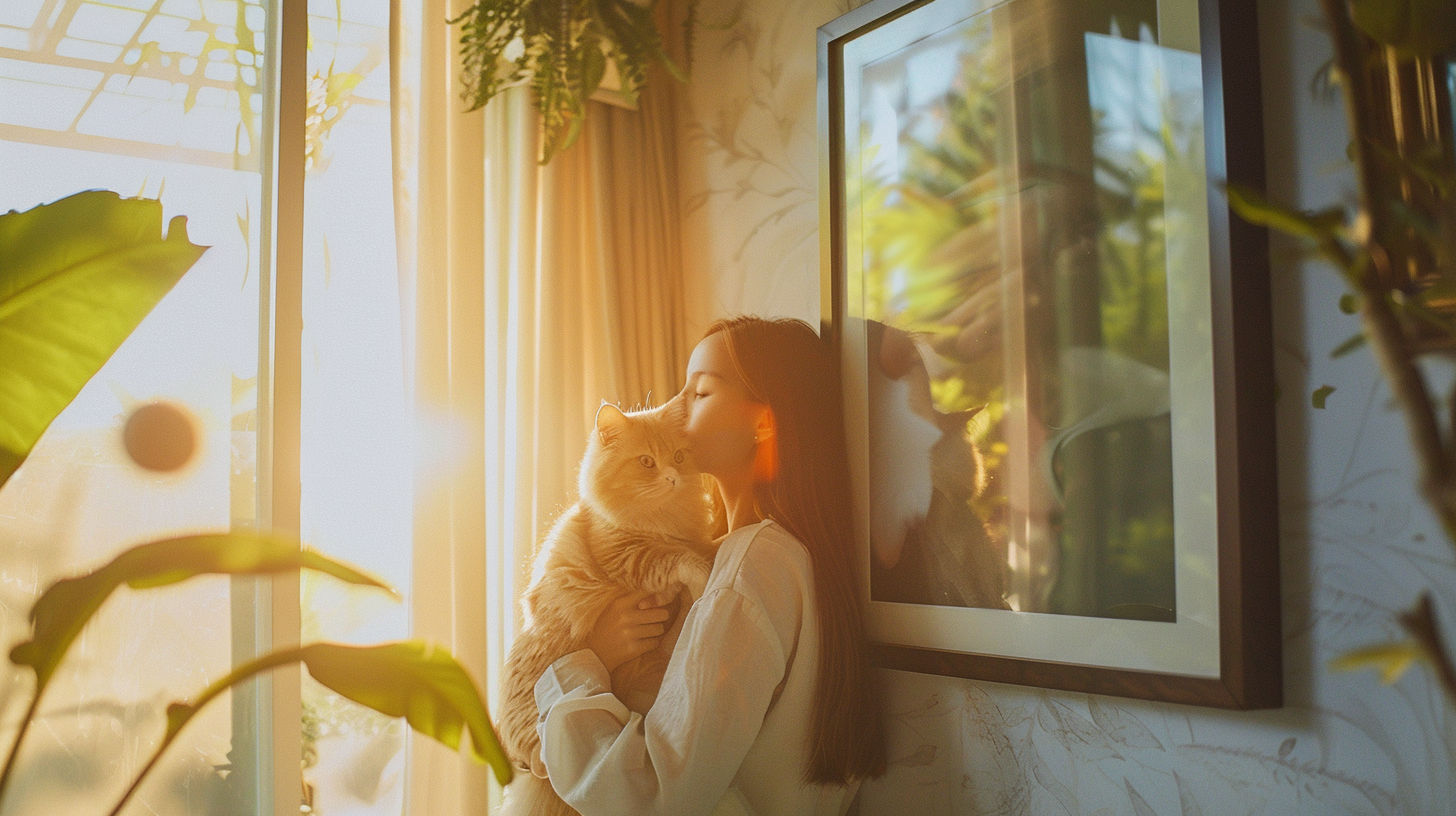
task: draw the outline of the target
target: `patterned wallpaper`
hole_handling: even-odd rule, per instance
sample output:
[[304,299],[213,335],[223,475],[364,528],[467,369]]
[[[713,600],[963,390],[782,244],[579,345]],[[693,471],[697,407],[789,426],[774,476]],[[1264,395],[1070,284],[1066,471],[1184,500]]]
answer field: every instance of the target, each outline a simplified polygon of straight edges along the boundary
[[[1456,723],[1430,677],[1418,669],[1387,688],[1373,673],[1336,674],[1325,665],[1344,650],[1397,636],[1394,615],[1430,587],[1447,619],[1456,623],[1456,559],[1416,496],[1403,427],[1367,351],[1332,360],[1328,354],[1358,328],[1336,308],[1341,286],[1331,271],[1299,263],[1289,245],[1276,244],[1274,298],[1277,370],[1286,707],[1272,712],[1236,713],[889,672],[892,769],[862,790],[864,814],[934,814],[1181,814],[1456,814]],[[836,0],[743,0],[702,4],[708,28],[699,36],[693,80],[683,94],[685,242],[700,324],[709,317],[741,312],[798,316],[817,324],[819,313],[815,29],[848,9]],[[1318,13],[1315,0],[1265,0],[1260,7],[1270,189],[1276,198],[1313,208],[1338,199],[1350,189],[1341,112],[1335,99],[1311,95],[1310,79],[1327,58],[1328,41],[1305,22]],[[1325,384],[1336,387],[1323,410],[1313,409],[1309,393]]]

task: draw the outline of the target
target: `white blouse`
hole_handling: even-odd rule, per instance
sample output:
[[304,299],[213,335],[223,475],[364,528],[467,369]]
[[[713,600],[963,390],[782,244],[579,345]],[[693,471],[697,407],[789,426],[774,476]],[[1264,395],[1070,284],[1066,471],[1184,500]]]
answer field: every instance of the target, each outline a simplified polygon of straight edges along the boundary
[[776,522],[768,521],[733,531],[722,541],[704,594],[687,615],[656,702],[645,718],[629,710],[610,693],[608,671],[591,650],[579,650],[556,661],[535,685],[543,759],[554,790],[584,816],[611,814],[686,816],[715,813],[763,816],[843,816],[858,786],[823,786],[804,782],[819,654],[819,633],[809,555],[801,543]]

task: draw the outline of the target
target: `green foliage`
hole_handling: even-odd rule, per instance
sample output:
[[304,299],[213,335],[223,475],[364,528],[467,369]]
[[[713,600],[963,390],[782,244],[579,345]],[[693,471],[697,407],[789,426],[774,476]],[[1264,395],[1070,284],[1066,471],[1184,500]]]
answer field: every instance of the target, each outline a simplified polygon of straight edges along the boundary
[[[1443,78],[1449,67],[1440,54],[1456,47],[1456,5],[1444,0],[1323,0],[1324,17],[1334,48],[1333,71],[1339,78],[1352,138],[1348,152],[1359,183],[1357,205],[1349,214],[1341,207],[1306,214],[1268,201],[1253,190],[1229,185],[1229,205],[1243,219],[1301,238],[1342,273],[1352,291],[1340,298],[1340,311],[1361,317],[1361,331],[1331,352],[1337,358],[1368,342],[1403,413],[1419,467],[1421,491],[1443,525],[1449,541],[1456,543],[1456,456],[1451,426],[1437,415],[1456,406],[1456,390],[1445,395],[1444,407],[1418,363],[1425,354],[1451,355],[1456,349],[1456,213],[1449,200],[1456,187],[1449,108],[1442,109],[1424,90],[1414,93],[1399,80],[1399,73],[1413,66]],[[1378,668],[1385,683],[1394,683],[1416,661],[1430,665],[1450,699],[1456,700],[1456,666],[1445,648],[1428,592],[1398,619],[1410,638],[1351,651],[1330,664],[1336,669]],[[1393,139],[1412,112],[1429,120],[1431,127]],[[1311,406],[1322,410],[1335,387],[1326,385],[1311,393]]]
[[[1342,274],[1353,290],[1358,290],[1360,278],[1370,259],[1355,246],[1345,210],[1338,206],[1312,212],[1300,211],[1268,200],[1262,193],[1245,185],[1231,182],[1224,186],[1231,210],[1245,221],[1274,230],[1299,240],[1332,265]],[[1358,295],[1351,291],[1352,300],[1341,302],[1341,309],[1358,304]]]
[[[905,138],[901,182],[888,186],[871,186],[861,192],[865,220],[866,268],[866,312],[890,318],[901,329],[931,334],[944,341],[948,327],[943,321],[953,309],[997,283],[998,221],[1001,194],[995,140],[994,74],[967,68],[960,73],[966,86],[945,96],[941,103],[945,124],[929,139]],[[892,285],[890,279],[899,270],[916,270],[906,285]],[[946,343],[939,342],[936,351],[944,351]]]
[[362,647],[318,643],[303,647],[302,658],[313,678],[342,696],[392,717],[403,717],[416,730],[458,751],[463,731],[469,731],[472,753],[478,761],[490,764],[501,785],[511,780],[511,767],[491,727],[488,713],[468,672],[448,651],[417,640]]
[[1135,147],[1129,154],[1113,157],[1099,153],[1094,160],[1098,211],[1101,221],[1097,236],[1102,347],[1166,372],[1169,366],[1167,283],[1168,252],[1165,191],[1170,185],[1169,173],[1186,172],[1196,164],[1187,160],[1191,137],[1201,138],[1201,133],[1176,135],[1166,123],[1157,134],[1158,150]]
[[[1001,421],[1007,408],[1000,340],[1003,279],[1001,236],[1002,207],[1049,201],[1065,193],[1066,179],[1048,170],[1057,160],[1020,167],[1022,191],[1007,190],[997,142],[998,99],[1007,81],[989,29],[971,27],[965,35],[977,44],[963,53],[954,88],[909,121],[901,121],[894,183],[880,182],[873,172],[853,174],[845,197],[864,231],[864,297],[866,316],[917,334],[919,342],[937,355],[931,388],[935,409],[946,412],[986,406],[971,427],[990,485],[972,504],[996,538],[1004,535],[1006,495],[998,486],[1008,450]],[[1203,212],[1169,204],[1166,190],[1195,190],[1203,187],[1202,134],[1196,118],[1170,108],[1160,130],[1134,133],[1129,149],[1121,139],[1106,139],[1085,182],[1095,192],[1096,264],[1080,264],[1076,270],[1096,276],[1097,303],[1090,304],[1060,291],[1053,299],[1058,307],[1096,315],[1100,349],[1164,372],[1168,371],[1168,267],[1189,259],[1169,257],[1168,229],[1204,230]],[[1094,547],[1104,548],[1108,574],[1099,579],[1116,596],[1172,607],[1172,599],[1149,594],[1151,586],[1171,585],[1172,524],[1171,497],[1155,491],[1161,472],[1148,463],[1170,461],[1170,441],[1150,422],[1096,435],[1109,449],[1101,453],[1108,478],[1126,482],[1119,494],[1137,498],[1118,504],[1099,502]],[[1062,381],[1051,378],[1041,386],[1050,405],[1077,397],[1056,391]],[[1058,336],[1038,364],[1057,366],[1056,352],[1070,341]],[[1178,97],[1168,105],[1201,105],[1201,99]],[[1059,279],[1042,285],[1059,286],[1072,273],[1047,272]],[[876,155],[861,156],[861,167],[877,167]],[[1057,533],[1069,542],[1077,534],[1068,525]],[[1201,247],[1176,245],[1173,251],[1187,254]],[[1057,246],[1042,246],[1044,257],[1055,257]],[[1121,450],[1115,464],[1104,461]],[[862,125],[865,143],[872,134]]]
[[36,672],[38,685],[44,686],[83,627],[116,588],[125,585],[138,589],[170,585],[202,574],[254,575],[271,574],[308,568],[329,574],[347,582],[390,590],[385,584],[316,552],[300,549],[295,538],[249,532],[186,536],[142,544],[120,553],[108,564],[87,574],[58,580],[41,595],[31,610],[33,636],[10,651],[12,663],[31,667]]
[[1345,234],[1345,213],[1342,207],[1334,207],[1315,212],[1304,212],[1271,202],[1255,189],[1236,183],[1230,183],[1225,187],[1231,209],[1245,220],[1309,242],[1343,266],[1348,256],[1339,245],[1339,241]]
[[514,772],[491,727],[486,707],[466,669],[448,652],[417,640],[365,646],[318,643],[280,650],[245,663],[207,687],[193,702],[173,702],[167,709],[167,728],[159,747],[112,810],[112,816],[117,816],[184,727],[209,703],[231,687],[264,672],[301,661],[315,680],[339,694],[386,716],[403,717],[417,731],[458,751],[463,731],[468,728],[475,760],[491,765],[500,784],[510,783]]
[[[462,25],[461,41],[463,96],[473,110],[481,108],[506,86],[529,80],[541,121],[542,144],[540,162],[544,163],[577,140],[586,114],[587,101],[605,76],[608,59],[615,63],[624,97],[634,100],[645,84],[649,66],[656,61],[681,81],[687,75],[668,55],[654,19],[659,0],[640,3],[633,0],[480,0],[449,23]],[[696,3],[692,3],[684,26],[689,54]]]
[[[1384,258],[1389,249],[1369,240],[1369,213],[1352,218],[1343,208],[1334,207],[1314,212],[1304,212],[1268,201],[1260,192],[1232,182],[1226,188],[1231,209],[1243,219],[1304,241],[1317,255],[1332,264],[1355,290],[1341,295],[1338,308],[1347,315],[1359,313],[1370,295],[1359,292],[1368,269],[1378,264],[1372,251]],[[1446,350],[1456,343],[1456,324],[1450,316],[1452,302],[1456,300],[1456,247],[1455,221],[1449,216],[1437,223],[1398,200],[1378,202],[1389,218],[1408,228],[1402,249],[1423,248],[1437,260],[1431,275],[1413,293],[1389,284],[1379,297],[1384,307],[1409,324],[1411,336],[1435,336],[1431,350]],[[1392,170],[1432,184],[1440,190],[1445,178],[1432,172],[1417,172],[1418,166],[1382,149],[1372,151],[1372,158],[1392,166]],[[1366,344],[1368,338],[1362,333],[1346,340],[1330,354],[1339,358]]]
[[1331,661],[1329,666],[1336,671],[1352,671],[1371,668],[1380,671],[1382,683],[1390,685],[1397,681],[1416,661],[1426,659],[1416,641],[1408,640],[1379,644],[1350,651]]
[[0,487],[18,468],[46,428],[207,248],[189,242],[183,217],[174,217],[163,238],[161,203],[152,200],[124,199],[114,192],[88,191],[22,212],[0,214],[0,362]]
[[229,688],[262,673],[287,664],[302,662],[316,681],[344,697],[389,717],[403,717],[415,730],[457,751],[464,731],[469,730],[474,759],[490,765],[502,786],[511,780],[513,771],[492,729],[486,708],[468,671],[449,652],[421,641],[403,641],[367,646],[315,643],[271,653],[243,664],[210,685],[191,702],[175,702],[167,708],[168,723],[161,748],[165,749],[202,708]]
[[[900,174],[895,184],[878,183],[870,174],[851,174],[865,185],[846,191],[850,208],[861,213],[864,227],[866,316],[912,333],[941,359],[930,388],[937,411],[948,413],[984,407],[970,427],[991,483],[998,478],[1007,449],[1001,428],[1005,391],[999,344],[982,342],[998,334],[1000,317],[999,218],[1005,195],[998,166],[995,94],[1004,79],[996,61],[989,30],[982,26],[969,29],[965,36],[983,46],[964,52],[956,86],[935,103],[935,127],[924,134],[908,126],[900,142]],[[996,533],[1005,502],[1004,491],[986,490],[975,502],[977,512]],[[874,156],[866,156],[861,164],[871,167]]]
[[1388,685],[1393,684],[1412,666],[1419,663],[1431,668],[1449,694],[1456,686],[1456,668],[1446,647],[1442,630],[1436,616],[1431,595],[1429,591],[1423,593],[1412,608],[1399,614],[1398,621],[1408,637],[1401,641],[1381,643],[1350,651],[1330,662],[1331,669],[1346,671],[1374,668],[1380,671],[1382,682]]
[[[111,192],[89,191],[26,211],[0,215],[0,383],[0,488],[13,473],[49,425],[206,248],[189,243],[183,217],[174,218],[164,239],[161,234],[162,207],[158,201],[123,199]],[[199,575],[265,575],[311,569],[357,585],[394,590],[351,567],[301,547],[296,538],[260,533],[220,533],[179,537],[143,544],[125,551],[97,570],[57,581],[38,598],[31,611],[32,636],[9,651],[12,663],[35,671],[35,688],[0,774],[0,805],[11,781],[18,752],[58,666],[87,623],[120,585],[141,589],[171,585]],[[408,641],[365,648],[318,643],[268,654],[238,668],[206,689],[196,702],[170,705],[165,739],[111,813],[117,814],[196,710],[236,682],[271,668],[302,660],[316,679],[343,696],[391,716],[404,716],[413,728],[457,750],[467,728],[476,760],[491,764],[503,785],[513,773],[491,728],[485,705],[468,673],[447,651]]]
[[[403,716],[414,729],[458,751],[463,731],[469,730],[474,758],[492,766],[500,783],[508,783],[513,773],[492,729],[486,707],[471,677],[449,652],[417,641],[362,647],[317,643],[270,653],[238,667],[203,691],[194,703],[173,703],[167,710],[168,728],[157,750],[112,812],[117,814],[175,737],[201,708],[232,685],[279,666],[302,661],[316,680],[343,696],[389,716]],[[354,584],[395,592],[385,584],[342,563],[301,548],[295,538],[265,534],[231,533],[181,537],[144,544],[127,550],[96,571],[57,581],[41,595],[32,609],[33,636],[10,651],[12,663],[32,668],[36,674],[36,689],[0,779],[0,802],[6,789],[18,750],[50,679],[74,640],[112,592],[123,584],[138,589],[170,585],[202,574],[259,575],[290,572],[306,567]]]

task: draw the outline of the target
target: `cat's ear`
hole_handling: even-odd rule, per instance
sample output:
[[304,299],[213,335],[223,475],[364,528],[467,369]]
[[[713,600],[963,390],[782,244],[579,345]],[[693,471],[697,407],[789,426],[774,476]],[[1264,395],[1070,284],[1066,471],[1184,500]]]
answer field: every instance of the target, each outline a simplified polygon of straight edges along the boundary
[[938,413],[938,424],[943,432],[954,432],[961,433],[965,432],[967,423],[987,407],[983,405],[975,408],[942,414]]
[[604,401],[598,410],[595,421],[595,429],[602,444],[609,445],[619,438],[627,426],[628,422],[627,418],[620,408]]

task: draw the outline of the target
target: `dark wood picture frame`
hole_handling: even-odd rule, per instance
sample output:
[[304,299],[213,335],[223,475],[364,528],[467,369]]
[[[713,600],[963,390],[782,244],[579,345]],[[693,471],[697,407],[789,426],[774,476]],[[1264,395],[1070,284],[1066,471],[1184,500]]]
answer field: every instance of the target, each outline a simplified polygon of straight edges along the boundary
[[[1282,642],[1280,610],[1273,366],[1268,245],[1265,233],[1231,215],[1222,184],[1232,180],[1259,190],[1265,186],[1256,7],[1253,0],[1197,0],[1208,212],[1212,375],[1213,480],[1216,526],[1217,670],[1196,675],[1086,664],[931,646],[894,635],[871,635],[876,663],[887,668],[1065,690],[1234,709],[1272,708],[1282,705]],[[846,295],[845,44],[914,11],[943,0],[875,0],[821,27],[818,33],[818,78],[823,332],[843,360],[846,353]],[[978,620],[1029,613],[982,609]],[[1011,0],[993,5],[1054,4],[1060,0]],[[861,532],[861,548],[868,552],[868,533]]]

